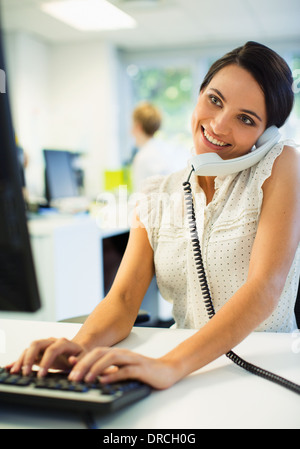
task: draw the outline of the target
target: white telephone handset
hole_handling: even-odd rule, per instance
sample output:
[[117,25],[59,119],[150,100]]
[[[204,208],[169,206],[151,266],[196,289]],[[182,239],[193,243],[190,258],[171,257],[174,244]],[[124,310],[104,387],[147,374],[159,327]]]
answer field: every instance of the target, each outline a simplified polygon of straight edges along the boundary
[[227,160],[223,160],[217,153],[207,153],[194,156],[190,161],[196,175],[201,176],[220,176],[227,175],[241,171],[254,165],[260,161],[267,153],[280,139],[280,134],[278,129],[276,126],[272,126],[267,129],[258,140],[255,146],[251,151],[251,152],[243,156]]

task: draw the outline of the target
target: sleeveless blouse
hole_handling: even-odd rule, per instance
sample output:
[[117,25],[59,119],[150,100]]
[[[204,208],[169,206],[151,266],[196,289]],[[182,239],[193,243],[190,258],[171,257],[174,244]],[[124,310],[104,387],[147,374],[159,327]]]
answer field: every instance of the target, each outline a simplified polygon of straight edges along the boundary
[[[263,198],[262,184],[271,174],[274,162],[283,149],[285,143],[281,142],[272,148],[264,158],[254,166],[241,172],[215,178],[215,195],[207,206],[205,194],[197,182],[197,178],[193,173],[190,180],[193,194],[197,227],[205,270],[216,313],[246,281],[248,272],[251,252],[258,226]],[[189,177],[190,167],[170,175],[152,177],[145,181],[144,188],[137,209],[138,216],[146,229],[151,246],[154,252],[155,271],[158,287],[163,298],[173,304],[172,312],[176,327],[198,329],[207,323],[208,319],[196,270],[191,240],[182,184]],[[300,273],[300,244],[299,244],[276,310],[262,323],[258,326],[257,331],[283,332],[291,332],[297,329],[294,310]]]

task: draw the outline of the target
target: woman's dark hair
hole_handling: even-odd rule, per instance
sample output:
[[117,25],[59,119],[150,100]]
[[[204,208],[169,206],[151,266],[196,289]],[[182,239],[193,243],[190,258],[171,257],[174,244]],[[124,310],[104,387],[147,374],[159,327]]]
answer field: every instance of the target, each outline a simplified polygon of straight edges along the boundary
[[264,94],[267,114],[267,127],[274,125],[280,128],[284,124],[292,109],[294,101],[293,84],[293,77],[290,68],[284,59],[271,49],[261,44],[250,41],[243,46],[239,47],[228,53],[213,64],[205,77],[200,89],[200,91],[206,87],[217,73],[226,66],[234,64],[243,68],[251,74],[260,86]]

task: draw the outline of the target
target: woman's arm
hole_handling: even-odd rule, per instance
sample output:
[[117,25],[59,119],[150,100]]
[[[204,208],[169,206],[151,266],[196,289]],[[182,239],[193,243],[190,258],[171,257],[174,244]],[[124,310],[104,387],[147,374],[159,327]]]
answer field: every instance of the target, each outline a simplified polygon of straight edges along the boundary
[[277,305],[300,239],[300,156],[297,150],[290,148],[285,148],[281,156],[276,160],[271,177],[264,183],[263,190],[264,195],[262,209],[257,233],[252,251],[247,281],[203,328],[165,355],[157,359],[151,359],[120,349],[107,350],[107,348],[98,348],[91,352],[88,357],[78,362],[71,377],[77,380],[84,377],[89,381],[112,365],[119,366],[118,370],[102,376],[103,381],[109,382],[134,377],[159,389],[167,388],[190,373],[204,366],[235,347],[274,311]]
[[296,149],[289,147],[284,149],[280,157],[275,161],[271,177],[267,179],[263,186],[263,203],[257,233],[251,255],[248,277],[246,282],[201,330],[166,356],[165,360],[181,362],[182,375],[185,375],[205,365],[219,356],[226,353],[243,340],[246,336],[257,328],[276,308],[300,240],[300,153]]
[[150,245],[146,231],[136,217],[130,233],[128,244],[118,271],[110,291],[107,295],[99,304],[87,319],[73,340],[75,342],[83,346],[88,350],[98,345],[107,346],[111,346],[127,337],[131,330],[137,316],[140,306],[149,286],[154,274],[153,251]]
[[18,372],[22,369],[25,375],[31,371],[33,364],[40,363],[40,375],[44,375],[50,367],[60,368],[64,369],[69,366],[68,357],[75,355],[81,357],[97,345],[110,346],[124,339],[130,332],[134,323],[144,296],[154,275],[153,252],[148,239],[147,232],[136,217],[131,230],[127,247],[112,287],[108,294],[98,305],[88,318],[72,341],[52,338],[34,341],[21,355],[18,360],[9,366],[13,372]]

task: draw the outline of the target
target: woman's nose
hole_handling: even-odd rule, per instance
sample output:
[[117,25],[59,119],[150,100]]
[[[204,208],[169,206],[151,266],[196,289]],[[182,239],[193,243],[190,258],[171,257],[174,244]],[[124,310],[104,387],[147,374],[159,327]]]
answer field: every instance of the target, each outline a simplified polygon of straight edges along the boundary
[[211,128],[214,133],[218,136],[225,136],[229,133],[231,128],[230,124],[230,120],[228,116],[223,111],[219,111],[221,112],[215,116],[214,117],[211,121]]

